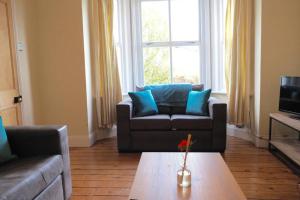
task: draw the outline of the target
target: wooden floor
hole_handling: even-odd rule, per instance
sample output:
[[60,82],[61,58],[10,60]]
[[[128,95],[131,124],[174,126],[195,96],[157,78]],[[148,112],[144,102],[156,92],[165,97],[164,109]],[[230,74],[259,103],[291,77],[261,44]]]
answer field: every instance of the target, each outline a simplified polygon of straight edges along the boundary
[[[71,148],[71,162],[73,185],[73,195],[72,200],[120,200],[127,199],[130,192],[130,188],[133,181],[139,160],[141,154],[118,154],[116,146],[116,138],[103,140],[90,148]],[[292,173],[289,169],[265,149],[259,149],[250,143],[246,141],[232,137],[228,137],[228,147],[223,157],[248,199],[269,199],[276,200],[280,199],[285,200],[293,199],[300,200],[300,195],[298,186],[299,178]]]

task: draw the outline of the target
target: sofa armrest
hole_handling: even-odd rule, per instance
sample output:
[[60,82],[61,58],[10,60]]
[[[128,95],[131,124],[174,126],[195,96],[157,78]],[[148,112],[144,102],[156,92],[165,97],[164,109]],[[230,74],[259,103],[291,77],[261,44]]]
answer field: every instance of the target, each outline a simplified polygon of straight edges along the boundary
[[13,153],[20,157],[26,157],[44,155],[52,155],[59,154],[68,153],[67,129],[66,126],[20,126],[16,127],[6,127],[7,136]]
[[133,115],[133,105],[131,100],[127,100],[120,102],[117,106],[117,135],[118,147],[119,151],[125,151],[129,149],[130,145],[130,121]]
[[209,101],[209,112],[210,116],[213,120],[213,140],[212,145],[214,150],[219,151],[224,151],[226,147],[227,117],[227,104],[215,98],[210,98]]
[[61,155],[63,160],[64,167],[63,172],[63,182],[65,199],[69,199],[71,195],[72,189],[71,176],[70,165],[69,150],[67,130],[67,126],[19,126],[17,127],[6,127],[6,131],[12,152],[19,157],[26,157],[46,155]]

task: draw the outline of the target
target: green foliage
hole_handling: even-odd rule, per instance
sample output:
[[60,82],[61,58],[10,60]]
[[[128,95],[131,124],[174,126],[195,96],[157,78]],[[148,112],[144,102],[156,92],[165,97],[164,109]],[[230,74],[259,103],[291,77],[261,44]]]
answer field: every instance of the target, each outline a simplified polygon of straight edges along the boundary
[[[153,84],[159,84],[166,83],[170,82],[170,65],[169,61],[170,59],[169,52],[169,48],[164,47],[160,48],[152,47],[154,48],[148,47],[150,48],[144,48],[144,81],[146,85]],[[156,12],[151,9],[144,9],[142,13],[143,25],[143,41],[147,42],[152,41],[168,41],[168,33],[169,35],[168,27],[168,23],[166,20],[162,20],[163,16]]]
[[142,11],[142,28],[143,32],[142,34],[143,42],[164,42],[169,41],[169,37],[168,22],[167,18],[165,18],[161,12],[156,12],[156,9],[151,7],[152,6],[148,5]]
[[[144,84],[147,85],[152,84],[156,84],[171,83],[170,58],[170,47],[144,47],[143,55],[144,63]],[[169,42],[169,32],[168,19],[163,11],[164,7],[163,9],[158,11],[156,7],[151,4],[146,3],[144,8],[142,5],[142,34],[143,42]],[[175,83],[199,83],[199,79],[197,75],[187,76],[182,75],[174,74],[173,81]]]
[[169,56],[169,49],[167,48],[148,48],[144,49],[144,80],[146,85],[152,84],[156,84],[169,83],[170,81],[170,77]]

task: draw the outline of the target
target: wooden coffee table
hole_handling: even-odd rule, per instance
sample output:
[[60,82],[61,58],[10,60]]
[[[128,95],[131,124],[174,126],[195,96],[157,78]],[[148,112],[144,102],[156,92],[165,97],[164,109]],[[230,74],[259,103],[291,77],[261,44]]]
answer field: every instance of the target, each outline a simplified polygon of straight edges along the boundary
[[173,200],[180,199],[203,200],[242,200],[246,198],[219,153],[189,153],[187,162],[188,168],[192,173],[192,185],[188,188],[182,188],[177,185],[177,172],[180,167],[181,160],[184,155],[181,153],[143,153],[139,163],[138,167],[132,187],[129,199],[140,200]]

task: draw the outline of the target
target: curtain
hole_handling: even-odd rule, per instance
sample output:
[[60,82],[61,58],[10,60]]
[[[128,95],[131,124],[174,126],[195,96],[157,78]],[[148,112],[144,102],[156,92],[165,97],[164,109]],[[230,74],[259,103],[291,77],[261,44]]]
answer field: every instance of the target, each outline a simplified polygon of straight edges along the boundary
[[210,88],[214,91],[221,92],[225,92],[224,59],[224,24],[225,0],[202,0],[199,7],[200,21],[200,30],[201,44],[200,48],[201,56],[201,63],[200,67],[201,75],[201,80],[204,84],[206,88]]
[[93,70],[95,74],[95,89],[98,124],[100,128],[111,128],[116,120],[116,104],[122,100],[122,96],[117,62],[116,53],[113,34],[113,12],[114,8],[113,4],[113,0],[91,0],[91,23],[90,27],[91,31],[91,36],[92,62]]
[[229,99],[228,106],[228,122],[235,125],[240,126],[248,125],[249,121],[250,83],[250,70],[251,48],[251,34],[252,28],[251,21],[253,13],[253,0],[227,0],[227,4],[225,28],[225,60],[226,88]]

